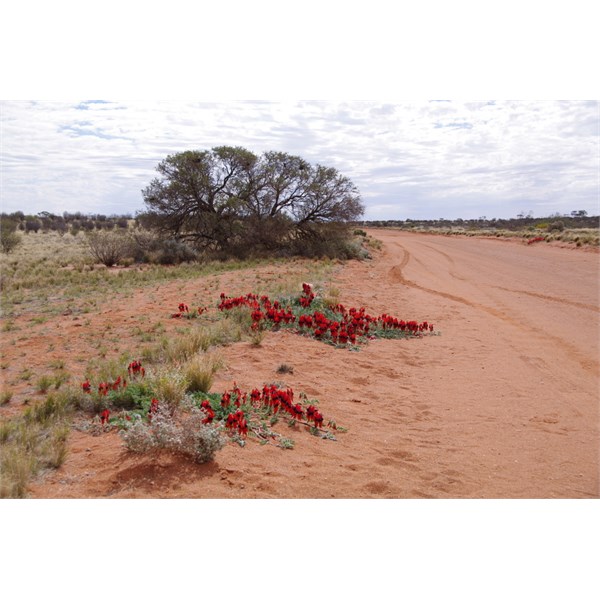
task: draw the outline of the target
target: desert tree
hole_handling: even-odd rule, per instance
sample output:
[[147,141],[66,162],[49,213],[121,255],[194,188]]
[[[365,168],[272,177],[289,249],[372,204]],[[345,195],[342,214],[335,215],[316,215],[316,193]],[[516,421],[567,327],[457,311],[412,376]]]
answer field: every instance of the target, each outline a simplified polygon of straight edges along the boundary
[[208,151],[188,151],[169,156],[157,166],[158,175],[142,193],[148,211],[138,217],[143,224],[168,234],[190,241],[199,247],[220,250],[247,245],[269,248],[281,244],[284,239],[290,240],[320,231],[325,223],[340,224],[356,220],[364,210],[357,187],[335,169],[311,164],[300,157],[281,152],[266,152],[260,157],[241,147],[220,146]]

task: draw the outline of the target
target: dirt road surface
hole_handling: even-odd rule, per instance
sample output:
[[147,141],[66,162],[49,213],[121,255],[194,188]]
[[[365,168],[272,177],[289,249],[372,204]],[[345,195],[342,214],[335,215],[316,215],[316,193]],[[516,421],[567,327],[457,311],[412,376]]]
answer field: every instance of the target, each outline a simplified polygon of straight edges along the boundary
[[[388,313],[400,318],[432,321],[440,335],[409,340],[374,340],[356,352],[341,350],[286,332],[268,334],[259,348],[242,342],[223,350],[229,368],[219,373],[212,391],[225,391],[235,382],[245,390],[276,380],[319,399],[321,412],[349,429],[334,441],[319,439],[302,430],[289,432],[296,444],[292,451],[250,441],[242,448],[230,443],[211,463],[200,466],[175,456],[150,457],[127,454],[116,432],[96,437],[74,431],[65,464],[32,487],[33,497],[335,498],[597,498],[599,494],[599,253],[477,238],[434,236],[373,229],[370,233],[383,242],[383,250],[371,261],[351,262],[339,270],[333,281],[345,306],[364,306],[370,314]],[[182,288],[165,285],[160,302],[180,301]],[[283,362],[294,367],[294,374],[277,375],[276,368]],[[144,311],[142,294],[130,311]]]

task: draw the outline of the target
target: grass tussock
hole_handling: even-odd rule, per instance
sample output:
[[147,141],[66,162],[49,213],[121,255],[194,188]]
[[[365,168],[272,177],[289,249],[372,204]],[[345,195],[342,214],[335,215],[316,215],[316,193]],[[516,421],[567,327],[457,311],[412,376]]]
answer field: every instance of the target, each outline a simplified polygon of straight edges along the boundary
[[66,443],[70,429],[69,421],[74,407],[72,395],[61,392],[49,394],[45,400],[37,403],[27,409],[22,416],[0,422],[0,498],[24,498],[27,494],[27,485],[42,469],[59,467],[64,462],[67,452]]
[[195,392],[200,391],[205,393],[209,392],[212,386],[216,372],[224,366],[224,362],[221,356],[215,353],[208,354],[199,354],[189,360],[183,367],[183,372],[187,383],[186,392]]
[[188,331],[175,337],[163,336],[156,345],[146,347],[141,350],[141,359],[145,362],[151,364],[169,364],[182,365],[201,352],[206,352],[216,347],[228,345],[241,340],[244,334],[244,327],[234,319],[225,317],[214,322],[192,328]]
[[185,396],[188,383],[184,373],[181,368],[175,367],[164,367],[151,373],[148,378],[148,382],[154,391],[159,402],[165,404],[173,411],[180,405]]

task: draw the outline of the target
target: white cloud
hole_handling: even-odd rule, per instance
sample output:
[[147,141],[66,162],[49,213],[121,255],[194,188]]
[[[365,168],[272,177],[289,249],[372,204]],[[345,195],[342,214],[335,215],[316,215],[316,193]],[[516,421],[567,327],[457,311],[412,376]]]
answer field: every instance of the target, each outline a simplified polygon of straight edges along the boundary
[[143,209],[141,191],[155,175],[154,168],[166,155],[192,148],[210,148],[217,145],[241,145],[257,153],[273,149],[301,155],[309,161],[336,167],[358,185],[367,206],[367,219],[498,216],[508,217],[526,209],[538,215],[582,209],[598,215],[598,103],[573,101],[421,102],[335,102],[329,101],[239,102],[116,102],[79,100],[71,102],[5,102],[1,104],[2,150],[2,210],[35,213],[43,210],[124,213]]

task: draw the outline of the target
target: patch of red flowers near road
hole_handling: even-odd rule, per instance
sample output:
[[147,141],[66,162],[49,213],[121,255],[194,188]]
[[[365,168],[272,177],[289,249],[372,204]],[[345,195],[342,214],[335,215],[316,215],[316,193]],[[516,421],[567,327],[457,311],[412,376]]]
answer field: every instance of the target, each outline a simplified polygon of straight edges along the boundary
[[[314,404],[307,402],[304,394],[300,395],[301,402],[296,399],[292,388],[283,389],[273,384],[253,389],[249,392],[242,392],[234,382],[233,388],[221,394],[218,408],[220,420],[224,421],[227,430],[245,437],[250,429],[256,432],[257,420],[264,419],[268,417],[288,417],[292,424],[296,423],[319,429],[323,428],[324,417]],[[212,422],[215,417],[215,411],[209,400],[204,400],[200,405],[207,413],[207,422]],[[333,429],[337,428],[333,421],[329,421],[328,425]]]
[[194,311],[190,311],[189,306],[181,301],[178,306],[178,312],[172,314],[170,318],[195,318],[201,315],[208,310],[206,307],[199,307]]
[[540,236],[538,236],[528,240],[527,243],[529,245],[536,243],[541,242],[545,240],[545,238]]
[[251,308],[252,329],[257,330],[264,327],[277,328],[294,324],[295,331],[338,346],[354,345],[362,341],[379,337],[398,337],[417,336],[433,332],[433,324],[426,321],[404,320],[384,313],[378,316],[369,315],[364,307],[347,309],[344,305],[327,306],[321,302],[319,306],[321,310],[308,310],[314,307],[316,296],[309,284],[304,283],[302,295],[289,306],[283,307],[280,301],[273,301],[267,296],[259,296],[250,293],[244,296],[230,297],[221,292],[218,308],[222,311],[244,306]]

